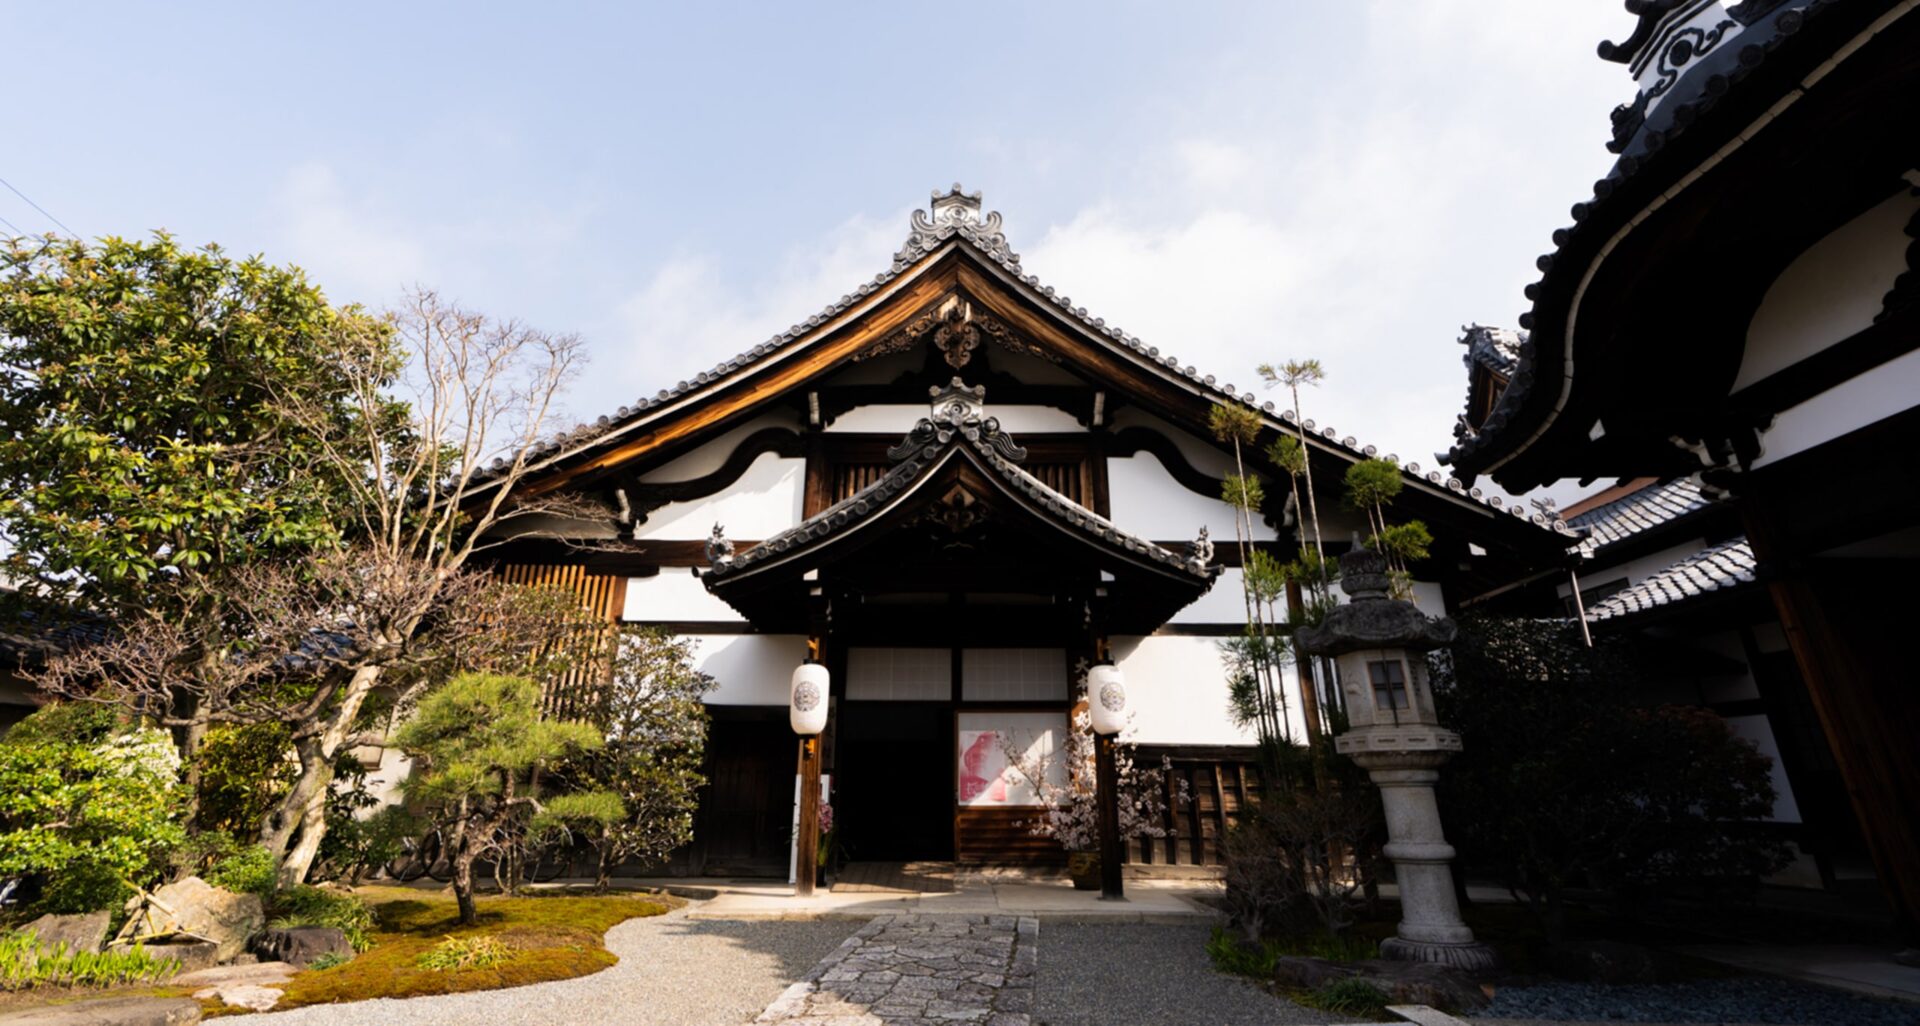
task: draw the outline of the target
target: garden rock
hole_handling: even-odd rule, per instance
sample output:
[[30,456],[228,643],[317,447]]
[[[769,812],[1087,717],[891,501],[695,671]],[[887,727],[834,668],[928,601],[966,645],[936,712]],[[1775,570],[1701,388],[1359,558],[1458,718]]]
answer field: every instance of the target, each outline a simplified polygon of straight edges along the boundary
[[264,907],[260,897],[250,894],[241,894],[215,887],[193,875],[156,890],[152,898],[164,909],[170,910],[173,923],[179,930],[215,942],[218,946],[217,961],[226,962],[245,952],[249,941],[263,928],[265,921]]
[[261,962],[255,964],[231,966],[216,966],[182,974],[170,981],[172,985],[182,987],[222,987],[245,984],[260,985],[276,985],[289,982],[299,968],[287,962]]
[[[176,959],[180,972],[189,972],[217,965],[219,946],[211,941],[194,940],[183,938],[169,938],[154,942],[145,942],[144,949],[156,959]],[[125,953],[135,946],[129,942],[117,942],[109,945],[109,950],[118,953]]]
[[259,1012],[268,1011],[276,1005],[283,994],[281,989],[252,984],[241,983],[205,988],[194,992],[193,996],[197,999],[216,997],[226,1006],[244,1008]]
[[269,929],[255,938],[252,949],[264,959],[289,963],[304,967],[323,954],[330,953],[349,959],[355,954],[342,929],[330,927],[305,926],[280,929]]
[[1309,990],[1315,990],[1321,987],[1355,975],[1358,970],[1354,964],[1337,962],[1326,959],[1302,956],[1281,956],[1276,959],[1273,972],[1275,982],[1286,988]]
[[185,998],[110,998],[29,1009],[11,1014],[0,1014],[0,1024],[7,1026],[191,1026],[202,1020],[201,1006],[197,1001]]
[[70,952],[99,952],[105,942],[111,914],[107,909],[78,915],[44,915],[25,925],[25,929],[34,932],[41,944],[47,947],[64,944]]
[[1548,967],[1557,975],[1577,981],[1614,984],[1656,982],[1657,969],[1652,953],[1644,947],[1620,942],[1601,940],[1577,940],[1554,944],[1547,953]]
[[1282,956],[1275,961],[1273,979],[1281,986],[1294,989],[1313,990],[1349,978],[1364,982],[1386,995],[1393,1004],[1424,1005],[1450,1009],[1472,1009],[1487,1005],[1488,997],[1472,978],[1458,970],[1432,963],[1374,959],[1352,962],[1342,962],[1302,956]]
[[1457,970],[1434,963],[1381,960],[1369,960],[1362,963],[1362,978],[1389,996],[1396,1005],[1427,1005],[1450,1010],[1476,1009],[1487,1004],[1489,999],[1485,992],[1466,975]]

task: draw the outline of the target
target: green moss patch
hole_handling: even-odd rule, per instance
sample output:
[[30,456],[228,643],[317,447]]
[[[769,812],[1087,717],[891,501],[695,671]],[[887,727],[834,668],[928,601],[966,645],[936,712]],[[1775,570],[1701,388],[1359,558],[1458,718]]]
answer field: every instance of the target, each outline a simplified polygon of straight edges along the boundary
[[[394,887],[367,887],[356,892],[376,913],[371,948],[347,962],[328,968],[301,972],[288,984],[278,1008],[380,998],[400,998],[503,988],[587,975],[618,963],[603,945],[605,930],[628,919],[663,914],[677,902],[656,895],[567,895],[477,898],[479,921],[473,926],[460,926],[452,895]],[[491,965],[454,969],[422,968],[422,957],[454,940],[474,940],[487,937],[510,951],[505,958]],[[210,1015],[228,1010],[209,1007]]]

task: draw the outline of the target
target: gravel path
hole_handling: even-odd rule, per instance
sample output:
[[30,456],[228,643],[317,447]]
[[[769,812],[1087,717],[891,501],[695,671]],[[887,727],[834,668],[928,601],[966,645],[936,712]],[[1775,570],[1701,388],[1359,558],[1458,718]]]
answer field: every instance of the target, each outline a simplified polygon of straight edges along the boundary
[[1920,1026],[1920,1004],[1875,999],[1802,983],[1772,978],[1750,977],[1667,984],[1601,986],[1573,982],[1499,988],[1491,1005],[1475,1013],[1475,1018],[1580,1022],[1794,1024],[1798,1026]]
[[622,960],[615,966],[588,976],[512,989],[400,1000],[384,999],[341,1005],[320,1005],[261,1015],[226,1017],[220,1023],[253,1026],[651,1026],[740,1026],[753,1020],[772,1000],[859,927],[846,921],[689,921],[686,907],[662,916],[630,920],[608,930],[605,946]]
[[1046,921],[1043,925],[1035,988],[1034,1026],[1108,1026],[1151,1023],[1160,1026],[1267,1026],[1271,1024],[1311,1024],[1352,1021],[1344,1017],[1295,1005],[1212,969],[1205,948],[1211,925],[1103,924]]

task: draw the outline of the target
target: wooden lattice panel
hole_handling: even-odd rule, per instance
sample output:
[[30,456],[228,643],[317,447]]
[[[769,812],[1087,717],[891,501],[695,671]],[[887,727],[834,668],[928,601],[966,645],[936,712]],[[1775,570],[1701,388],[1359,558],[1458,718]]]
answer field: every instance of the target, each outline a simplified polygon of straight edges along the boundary
[[543,683],[542,712],[549,718],[568,720],[588,720],[597,712],[601,693],[610,673],[610,657],[625,596],[625,576],[587,574],[583,565],[512,564],[501,567],[501,577],[510,584],[550,589],[574,595],[588,614],[588,621],[567,630],[559,644],[576,657],[570,669]]

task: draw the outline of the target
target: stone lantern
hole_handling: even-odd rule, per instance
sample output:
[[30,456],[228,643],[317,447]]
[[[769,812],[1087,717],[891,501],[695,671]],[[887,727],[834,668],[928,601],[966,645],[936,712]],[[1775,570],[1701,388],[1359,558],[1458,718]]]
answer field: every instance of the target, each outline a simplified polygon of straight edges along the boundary
[[1424,653],[1452,642],[1457,630],[1451,619],[1426,617],[1410,602],[1390,598],[1386,560],[1377,552],[1360,548],[1341,556],[1341,585],[1351,601],[1330,611],[1321,625],[1299,628],[1295,638],[1302,654],[1334,657],[1352,729],[1335,738],[1336,749],[1367,771],[1381,793],[1388,835],[1384,853],[1393,863],[1403,911],[1396,936],[1380,944],[1383,957],[1440,963],[1463,969],[1491,968],[1497,961],[1491,947],[1477,943],[1460,917],[1450,866],[1455,850],[1445,842],[1434,794],[1440,766],[1461,749],[1460,736],[1438,725]]

